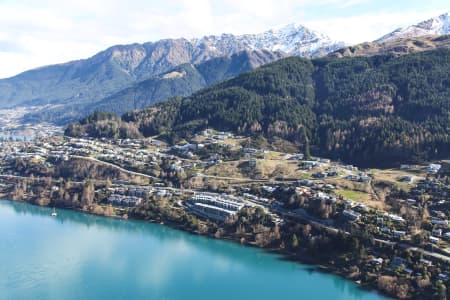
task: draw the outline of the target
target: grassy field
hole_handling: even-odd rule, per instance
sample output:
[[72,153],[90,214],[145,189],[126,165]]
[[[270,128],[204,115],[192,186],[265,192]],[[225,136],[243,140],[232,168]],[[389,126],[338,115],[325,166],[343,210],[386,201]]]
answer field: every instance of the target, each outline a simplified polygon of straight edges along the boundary
[[424,174],[420,172],[391,169],[383,170],[375,169],[372,171],[375,180],[379,181],[383,181],[391,184],[407,192],[410,190],[411,186],[410,184],[404,182],[400,182],[399,179],[408,176],[413,177],[415,181],[425,178]]
[[258,159],[255,167],[250,167],[248,164],[248,159],[237,161],[232,161],[224,162],[218,165],[206,168],[204,171],[205,174],[214,176],[227,177],[241,178],[245,177],[257,179],[271,179],[275,178],[296,179],[300,179],[311,178],[311,174],[299,169],[297,161],[287,161],[283,159],[280,159],[281,153],[271,152],[271,159]]
[[242,178],[243,176],[238,167],[240,163],[240,161],[231,161],[229,162],[224,162],[219,164],[205,169],[204,172],[205,174],[215,176],[225,177]]
[[341,190],[336,190],[336,193],[340,195],[349,200],[365,204],[372,208],[384,210],[387,207],[385,202],[374,199],[372,194],[353,190],[345,189],[339,189]]
[[283,159],[284,155],[284,154],[279,152],[273,151],[269,151],[266,153],[264,153],[264,157],[265,159],[274,160],[279,160]]
[[336,193],[340,195],[349,200],[356,201],[360,202],[369,200],[370,199],[370,195],[369,194],[357,191],[342,189],[341,190],[337,190]]

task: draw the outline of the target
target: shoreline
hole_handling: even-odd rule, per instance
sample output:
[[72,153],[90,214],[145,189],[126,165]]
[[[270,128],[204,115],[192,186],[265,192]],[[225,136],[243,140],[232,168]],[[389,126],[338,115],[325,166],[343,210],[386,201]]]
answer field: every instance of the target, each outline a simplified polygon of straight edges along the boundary
[[[126,216],[126,218],[115,215],[110,215],[95,213],[95,211],[79,209],[72,207],[55,206],[59,209],[69,210],[80,213],[101,217],[123,220],[137,221],[150,224],[155,224],[168,227],[190,234],[218,240],[221,240],[234,243],[246,247],[258,249],[270,254],[279,255],[278,259],[308,266],[315,271],[337,276],[353,283],[360,289],[370,292],[374,292],[387,299],[395,299],[381,291],[369,283],[358,283],[348,277],[346,273],[341,271],[337,268],[324,262],[320,262],[308,256],[295,254],[289,251],[274,247],[261,247],[252,242],[247,242],[247,239],[243,244],[239,238],[228,235],[217,237],[213,234],[204,233],[199,231],[193,230],[179,224],[166,220],[161,222],[156,220],[131,217]],[[4,196],[6,194],[0,194],[0,201],[4,201],[24,203],[35,206],[51,208],[51,205],[42,205],[32,202],[32,200],[11,200]]]

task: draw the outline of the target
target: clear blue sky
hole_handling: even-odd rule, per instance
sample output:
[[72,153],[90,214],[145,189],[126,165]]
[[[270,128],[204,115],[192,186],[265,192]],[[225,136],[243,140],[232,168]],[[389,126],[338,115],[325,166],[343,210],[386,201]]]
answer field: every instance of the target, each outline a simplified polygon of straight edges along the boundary
[[450,10],[450,2],[442,0],[259,0],[255,1],[247,0],[88,0],[69,1],[52,0],[0,0],[0,77],[11,76],[25,70],[39,66],[88,57],[114,44],[121,44],[150,41],[164,38],[185,37],[190,38],[209,34],[232,33],[237,34],[262,32],[275,26],[295,22],[328,35],[335,40],[341,40],[350,44],[373,40],[401,26],[409,25],[441,14]]

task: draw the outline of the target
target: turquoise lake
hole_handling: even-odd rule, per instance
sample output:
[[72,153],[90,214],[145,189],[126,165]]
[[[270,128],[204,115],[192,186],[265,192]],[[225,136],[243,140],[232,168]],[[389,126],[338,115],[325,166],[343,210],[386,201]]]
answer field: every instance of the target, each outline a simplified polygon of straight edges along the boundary
[[88,215],[68,210],[59,210],[56,218],[49,216],[52,209],[0,200],[0,299],[34,299],[58,300],[73,299],[235,299],[346,299],[385,299],[377,293],[363,290],[353,283],[333,275],[316,271],[313,267],[282,260],[279,256],[233,243],[192,235],[157,224],[149,224],[144,222],[119,220]]

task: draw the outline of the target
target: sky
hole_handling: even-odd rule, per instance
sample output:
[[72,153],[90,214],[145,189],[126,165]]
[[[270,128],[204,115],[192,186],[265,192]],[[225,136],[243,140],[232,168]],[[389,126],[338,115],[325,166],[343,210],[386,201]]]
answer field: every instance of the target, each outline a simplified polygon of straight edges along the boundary
[[46,65],[66,62],[71,60],[87,58],[102,50],[116,44],[140,43],[162,39],[183,37],[188,38],[225,33],[241,34],[262,32],[276,26],[295,22],[327,35],[333,39],[352,44],[373,40],[402,26],[410,25],[442,14],[450,10],[449,0],[162,0],[64,0],[0,0],[0,78],[10,77],[26,70]]

